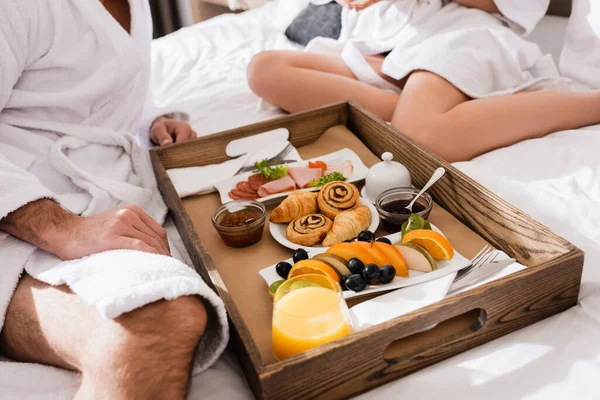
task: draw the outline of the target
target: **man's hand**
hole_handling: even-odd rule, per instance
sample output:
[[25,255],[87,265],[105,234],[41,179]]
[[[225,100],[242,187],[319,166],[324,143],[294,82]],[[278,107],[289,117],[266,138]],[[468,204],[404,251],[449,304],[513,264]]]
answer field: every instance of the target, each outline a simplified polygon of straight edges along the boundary
[[163,146],[177,142],[177,143],[186,141],[197,137],[196,133],[187,122],[171,119],[164,117],[157,117],[152,124],[150,128],[150,137],[153,142],[161,146]]
[[70,213],[51,200],[40,200],[26,205],[8,215],[0,221],[0,229],[53,254],[64,260],[70,260],[109,250],[122,249],[128,249],[169,256],[170,251],[165,230],[137,205],[130,205],[89,217],[81,217]]
[[69,232],[66,234],[63,246],[56,250],[56,255],[64,260],[75,259],[108,250],[121,249],[139,250],[145,252],[170,256],[170,250],[165,230],[137,205],[129,205],[118,209],[109,211],[89,217],[78,217],[68,228]]

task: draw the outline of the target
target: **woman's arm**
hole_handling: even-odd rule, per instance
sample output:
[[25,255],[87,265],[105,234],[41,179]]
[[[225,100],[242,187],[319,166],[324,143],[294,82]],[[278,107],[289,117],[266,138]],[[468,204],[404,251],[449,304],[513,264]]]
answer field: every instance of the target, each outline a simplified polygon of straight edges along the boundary
[[500,11],[496,5],[494,0],[454,0],[455,2],[467,7],[479,9],[485,11],[489,13],[499,13]]

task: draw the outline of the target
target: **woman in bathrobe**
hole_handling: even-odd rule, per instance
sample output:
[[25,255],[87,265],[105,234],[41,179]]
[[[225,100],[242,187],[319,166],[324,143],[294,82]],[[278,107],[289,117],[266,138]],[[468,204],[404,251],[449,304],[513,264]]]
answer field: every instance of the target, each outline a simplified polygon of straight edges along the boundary
[[[467,160],[494,149],[528,139],[540,137],[552,132],[600,123],[600,93],[577,93],[569,91],[569,81],[558,76],[557,68],[549,55],[544,56],[537,46],[522,39],[520,35],[529,33],[546,13],[550,0],[458,0],[449,2],[441,0],[337,0],[346,7],[342,10],[342,31],[339,40],[318,38],[309,43],[305,52],[289,52],[277,51],[260,53],[251,62],[248,73],[249,85],[258,96],[290,112],[297,112],[339,101],[354,101],[386,121],[391,121],[392,126],[449,161]],[[318,4],[324,0],[312,0]],[[386,57],[378,55],[390,52]]]
[[[152,30],[148,0],[1,0],[0,11],[0,353],[18,361],[46,364],[81,372],[81,383],[75,398],[132,399],[164,398],[183,399],[192,369],[196,373],[208,367],[222,352],[228,340],[227,321],[223,303],[193,270],[175,258],[181,255],[168,239],[163,224],[167,210],[158,192],[146,152],[137,145],[133,134],[141,124],[143,132],[161,145],[196,137],[188,124],[151,114],[142,119],[149,80],[149,55]],[[3,386],[1,396],[20,397]],[[2,368],[10,368],[10,363],[0,362],[0,377]]]

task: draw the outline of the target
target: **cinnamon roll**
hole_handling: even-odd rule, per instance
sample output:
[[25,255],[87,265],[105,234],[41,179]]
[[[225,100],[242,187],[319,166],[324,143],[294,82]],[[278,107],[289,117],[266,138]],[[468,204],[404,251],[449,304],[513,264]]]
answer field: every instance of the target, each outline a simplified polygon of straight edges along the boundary
[[321,242],[330,230],[333,224],[332,220],[325,216],[320,214],[310,214],[294,219],[288,226],[286,230],[287,239],[292,242],[304,246],[313,246]]
[[321,188],[317,200],[320,211],[326,216],[331,219],[334,219],[340,212],[351,210],[355,208],[359,205],[359,191],[355,185],[345,182],[339,182],[337,181],[328,183]]

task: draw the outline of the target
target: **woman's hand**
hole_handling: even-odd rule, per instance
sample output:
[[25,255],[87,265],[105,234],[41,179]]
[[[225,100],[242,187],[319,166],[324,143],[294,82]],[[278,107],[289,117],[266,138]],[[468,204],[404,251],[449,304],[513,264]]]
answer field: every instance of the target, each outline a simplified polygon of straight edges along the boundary
[[380,1],[381,0],[336,0],[340,5],[358,10],[361,10],[370,6]]
[[196,133],[187,122],[163,117],[157,117],[152,124],[150,130],[150,137],[153,142],[161,146],[163,146],[177,142],[177,143],[186,141],[197,137]]

